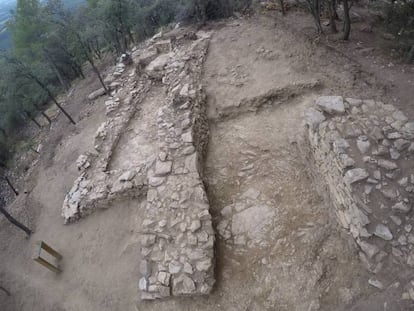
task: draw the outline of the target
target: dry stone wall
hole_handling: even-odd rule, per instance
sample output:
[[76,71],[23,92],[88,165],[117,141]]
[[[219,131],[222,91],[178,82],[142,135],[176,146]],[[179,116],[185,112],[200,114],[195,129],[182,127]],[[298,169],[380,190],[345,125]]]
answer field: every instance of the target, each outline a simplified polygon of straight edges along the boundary
[[162,55],[149,64],[145,70],[154,79],[162,79],[163,83],[169,86],[168,92],[164,106],[160,108],[158,117],[159,155],[154,167],[149,172],[146,215],[143,225],[142,243],[139,287],[142,292],[142,299],[152,299],[183,295],[209,294],[214,283],[214,245],[215,237],[209,212],[209,204],[202,180],[202,161],[208,139],[208,127],[205,108],[205,96],[201,82],[202,67],[209,43],[209,35],[200,32],[197,39],[185,49]]
[[393,106],[372,100],[344,99],[339,96],[326,96],[318,99],[314,106],[305,112],[306,134],[308,144],[302,153],[308,155],[307,162],[311,165],[313,174],[319,184],[321,180],[331,199],[338,222],[352,234],[360,250],[360,257],[371,273],[380,273],[386,262],[397,263],[403,265],[414,266],[414,237],[412,211],[414,199],[414,122],[408,120],[407,116]]
[[[124,197],[137,197],[146,193],[146,181],[147,165],[143,165],[128,171],[114,170],[108,170],[108,166],[111,160],[114,151],[121,137],[140,104],[144,100],[150,86],[147,80],[142,78],[135,82],[135,77],[125,78],[130,85],[129,94],[126,98],[121,99],[116,96],[116,92],[105,101],[107,120],[101,124],[95,135],[94,152],[79,156],[76,164],[81,174],[75,181],[73,186],[64,199],[62,210],[62,215],[66,223],[74,221],[91,213],[97,209],[107,208],[116,199]],[[116,66],[115,73],[119,73],[120,69]],[[115,85],[113,81],[111,85]]]

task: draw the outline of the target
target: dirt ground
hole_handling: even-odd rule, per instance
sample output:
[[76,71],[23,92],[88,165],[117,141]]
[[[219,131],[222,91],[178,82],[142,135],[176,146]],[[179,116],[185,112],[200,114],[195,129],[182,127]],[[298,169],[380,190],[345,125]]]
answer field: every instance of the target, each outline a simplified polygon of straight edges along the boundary
[[[367,284],[368,274],[360,262],[350,236],[340,229],[331,214],[330,205],[317,195],[315,186],[308,178],[296,145],[301,143],[301,112],[321,93],[391,101],[414,119],[414,106],[409,106],[412,95],[414,66],[398,65],[380,67],[392,61],[384,54],[364,55],[355,51],[353,47],[359,41],[368,46],[373,38],[356,30],[354,39],[348,43],[317,42],[309,32],[312,22],[300,13],[292,12],[290,20],[273,16],[256,16],[249,19],[222,21],[207,26],[215,31],[206,64],[204,80],[207,92],[210,123],[210,142],[205,167],[205,176],[214,222],[217,227],[224,218],[223,207],[240,203],[245,192],[252,188],[260,194],[253,198],[253,206],[265,206],[271,216],[263,224],[256,236],[249,236],[256,244],[230,242],[218,234],[216,284],[214,292],[207,297],[185,298],[143,303],[138,300],[139,226],[144,213],[139,205],[119,201],[107,210],[96,213],[74,224],[64,225],[60,214],[63,200],[78,173],[74,163],[80,154],[92,150],[94,133],[105,117],[104,97],[91,104],[87,100],[87,94],[99,86],[93,76],[78,83],[66,106],[79,122],[72,127],[61,115],[50,131],[40,158],[23,187],[29,190],[8,207],[13,214],[36,229],[30,240],[4,220],[0,218],[0,285],[10,291],[11,297],[0,292],[0,310],[132,310],[362,310],[409,310],[410,306],[394,294],[395,280],[390,276],[385,290],[381,292]],[[63,254],[63,272],[57,276],[31,261],[35,240],[45,240]],[[146,155],[152,147],[144,144],[152,138],[138,118],[131,122],[129,133],[121,140],[113,167],[128,167],[135,159],[122,159],[122,149],[128,147],[128,134],[146,147],[137,154]],[[274,96],[258,108],[255,100],[272,90],[281,90],[281,96]],[[151,94],[150,98],[157,102],[158,94]],[[144,130],[143,138],[135,135]]]

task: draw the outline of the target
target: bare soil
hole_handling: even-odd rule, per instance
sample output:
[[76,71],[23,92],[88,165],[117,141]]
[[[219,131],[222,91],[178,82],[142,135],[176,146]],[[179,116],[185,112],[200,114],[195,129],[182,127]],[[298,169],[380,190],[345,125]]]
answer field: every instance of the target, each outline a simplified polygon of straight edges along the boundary
[[[359,38],[357,33],[350,43],[335,42],[329,46],[308,32],[313,22],[299,12],[290,12],[287,18],[274,15],[222,21],[207,26],[215,31],[206,64],[204,79],[208,97],[208,110],[210,121],[210,142],[205,167],[205,178],[214,221],[217,226],[223,217],[220,212],[224,207],[237,202],[245,191],[252,188],[260,192],[256,203],[271,207],[274,215],[260,246],[235,245],[218,236],[217,255],[216,289],[211,296],[141,303],[138,299],[139,225],[143,216],[141,207],[127,202],[118,202],[110,208],[66,227],[60,215],[63,199],[78,174],[74,163],[79,155],[93,149],[93,135],[104,119],[104,97],[89,104],[87,95],[100,86],[92,75],[77,84],[65,107],[79,122],[73,127],[60,115],[47,135],[40,159],[19,186],[28,190],[7,207],[11,213],[36,230],[30,239],[0,218],[0,284],[13,294],[9,297],[0,291],[1,310],[272,310],[409,310],[410,305],[394,295],[392,285],[381,291],[367,285],[368,275],[359,260],[351,238],[337,224],[331,215],[330,205],[316,194],[316,187],[307,177],[306,168],[296,147],[301,141],[301,113],[319,94],[331,94],[390,101],[414,119],[414,108],[408,104],[412,96],[412,66],[398,65],[383,68],[371,65],[393,61],[384,55],[364,55],[354,52],[353,45],[361,39],[368,46],[373,39],[365,34]],[[136,151],[138,155],[146,155],[151,146],[146,143],[152,139],[146,126],[137,118],[132,121],[117,150],[112,166],[126,168],[137,159],[122,158],[122,148],[128,148],[128,139],[135,139],[134,145],[143,144]],[[35,240],[44,240],[63,254],[62,273],[56,276],[31,260]],[[157,94],[150,94],[155,106],[143,106],[144,115],[151,116],[156,109]],[[395,283],[390,275],[389,285]]]

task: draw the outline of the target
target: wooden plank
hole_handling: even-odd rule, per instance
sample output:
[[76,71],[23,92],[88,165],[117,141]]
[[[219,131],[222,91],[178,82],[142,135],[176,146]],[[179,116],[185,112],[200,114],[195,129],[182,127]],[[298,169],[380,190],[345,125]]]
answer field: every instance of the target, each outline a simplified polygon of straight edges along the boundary
[[42,248],[57,259],[59,260],[62,259],[62,255],[55,250],[43,241],[41,241],[41,248]]
[[59,268],[51,264],[42,258],[40,257],[36,257],[38,258],[34,258],[34,262],[35,261],[42,265],[48,269],[56,273],[60,273],[62,271]]

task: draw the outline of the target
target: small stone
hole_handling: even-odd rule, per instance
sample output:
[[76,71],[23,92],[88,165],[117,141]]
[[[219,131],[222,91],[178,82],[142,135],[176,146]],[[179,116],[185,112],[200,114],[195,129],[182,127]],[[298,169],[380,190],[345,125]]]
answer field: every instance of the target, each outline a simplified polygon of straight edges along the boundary
[[390,150],[390,156],[392,160],[397,160],[399,159],[401,155],[400,154],[396,149],[392,148]]
[[333,149],[336,154],[346,154],[349,147],[351,146],[349,144],[346,139],[340,138],[333,141]]
[[181,222],[183,223],[180,223],[179,227],[180,231],[184,233],[187,229],[187,224],[185,222]]
[[370,143],[367,136],[363,135],[363,136],[358,137],[357,142],[357,146],[360,151],[362,154],[366,154],[369,151],[370,147]]
[[184,274],[181,275],[175,278],[173,278],[173,295],[175,296],[192,294],[196,289],[196,287],[194,281],[188,276]]
[[414,251],[411,251],[408,255],[407,260],[407,264],[412,267],[414,267]]
[[195,150],[194,146],[190,145],[192,146],[189,146],[183,149],[183,155],[189,155],[194,153],[195,151]]
[[187,236],[187,240],[189,245],[195,246],[199,243],[198,242],[197,236],[191,233],[188,233]]
[[367,242],[359,240],[358,242],[357,240],[358,245],[360,246],[362,251],[367,255],[369,259],[373,258],[379,251],[379,248],[376,246]]
[[141,277],[143,278],[140,278],[138,286],[141,291],[147,291],[148,289],[149,283],[147,278],[145,277]]
[[193,136],[191,131],[185,133],[183,133],[181,137],[184,143],[192,143],[193,141]]
[[141,260],[139,268],[140,274],[146,277],[149,277],[151,273],[151,266],[149,262],[150,261],[145,260]]
[[194,220],[191,224],[189,229],[190,229],[191,232],[195,232],[201,228],[201,224],[200,220]]
[[[367,195],[371,194],[372,190],[373,190],[373,186],[371,185],[365,185],[364,189],[364,193]],[[369,180],[368,181],[369,183]]]
[[260,191],[257,190],[253,188],[250,188],[240,196],[243,198],[247,198],[253,200],[257,200],[257,199],[260,195]]
[[379,159],[378,162],[378,166],[379,166],[385,169],[389,170],[393,170],[398,168],[398,165],[394,162],[387,160],[383,159]]
[[392,206],[392,209],[395,210],[406,213],[408,213],[411,209],[412,208],[403,202],[399,202]]
[[376,156],[381,156],[388,155],[389,153],[389,152],[388,148],[382,145],[379,145],[378,148],[373,151],[372,154]]
[[196,263],[196,269],[199,271],[208,271],[212,265],[211,259],[205,259],[207,260],[200,261]]
[[387,133],[386,136],[389,139],[393,140],[401,138],[403,136],[398,132],[389,132],[391,133]]
[[318,98],[316,102],[316,105],[324,111],[330,114],[343,114],[345,111],[345,107],[343,99],[341,96],[321,96],[323,97]]
[[355,163],[355,161],[347,154],[341,154],[339,155],[342,163],[344,167],[345,168],[354,167]]
[[180,263],[176,261],[171,261],[173,262],[170,262],[168,267],[169,273],[174,274],[176,274],[180,272],[182,267]]
[[189,95],[189,85],[187,82],[181,89],[179,94],[181,94],[179,95],[185,97]]
[[362,105],[363,101],[361,99],[347,98],[346,97],[346,102],[348,102],[350,106],[358,107]]
[[148,181],[149,185],[153,187],[157,187],[163,184],[166,179],[163,177],[150,177]]
[[404,187],[407,186],[408,182],[408,177],[404,177],[398,181],[398,184]]
[[379,127],[375,126],[370,132],[369,134],[374,140],[378,141],[384,138],[384,136],[381,129]]
[[378,224],[375,229],[375,230],[373,234],[378,237],[387,241],[392,240],[393,238],[393,236],[391,232],[388,227],[382,224]]
[[184,267],[183,271],[188,274],[193,274],[194,270],[193,272],[193,268],[187,261],[185,264],[184,262]]
[[[398,194],[396,190],[391,188],[383,188],[380,190],[384,197],[390,200],[394,200],[398,198]],[[384,182],[383,184],[385,184]]]
[[408,294],[409,292],[409,296],[412,301],[414,301],[414,289],[412,288],[410,288]]
[[365,169],[360,168],[356,168],[354,169],[348,170],[345,174],[344,178],[344,182],[349,186],[354,183],[362,180],[368,178],[369,174],[368,173]]
[[398,239],[398,243],[403,246],[407,245],[407,239],[405,235],[400,235],[400,237]]
[[405,149],[410,146],[410,142],[408,140],[402,139],[397,139],[394,143],[395,148],[399,151],[401,151]]
[[146,247],[150,246],[154,244],[156,240],[156,236],[152,234],[144,234],[146,235],[142,235],[141,240],[141,245]]
[[408,152],[414,153],[414,142],[413,144],[412,142],[408,148]]
[[165,162],[167,159],[167,153],[165,152],[160,152],[158,158],[161,160],[159,161]]
[[172,161],[160,162],[162,161],[158,161],[156,162],[155,171],[155,175],[158,176],[164,176],[169,174],[172,170]]
[[157,279],[160,283],[164,285],[169,286],[170,281],[170,277],[171,277],[170,273],[164,271],[160,271],[159,273],[158,271]]
[[392,115],[392,117],[396,120],[403,121],[407,121],[408,119],[406,115],[400,111],[398,110],[396,110]]
[[376,180],[381,180],[381,172],[379,170],[375,170],[377,171],[374,171],[373,175]]
[[171,296],[171,288],[169,286],[165,286],[159,285],[158,287],[158,291],[162,298],[163,297],[167,297]]
[[397,225],[400,226],[402,223],[402,221],[399,217],[391,215],[390,217],[393,222]]
[[409,224],[404,226],[404,230],[408,233],[410,233],[412,229],[412,226],[413,225]]
[[414,122],[409,122],[408,124],[407,122],[401,130],[401,132],[405,134],[407,136],[411,138],[413,138],[414,136]]
[[129,171],[128,171],[124,173],[119,177],[119,181],[123,182],[127,181],[131,181],[135,176],[136,175],[136,171],[131,170]]
[[371,277],[368,281],[368,282],[370,285],[379,289],[383,289],[384,288],[382,282],[379,281],[379,280],[372,278]]
[[232,215],[233,209],[234,208],[230,205],[229,205],[225,207],[219,212],[224,216],[228,216]]
[[325,118],[323,114],[319,111],[313,108],[311,108],[306,110],[304,116],[305,124],[306,124],[313,130],[315,130],[319,124],[325,120]]

